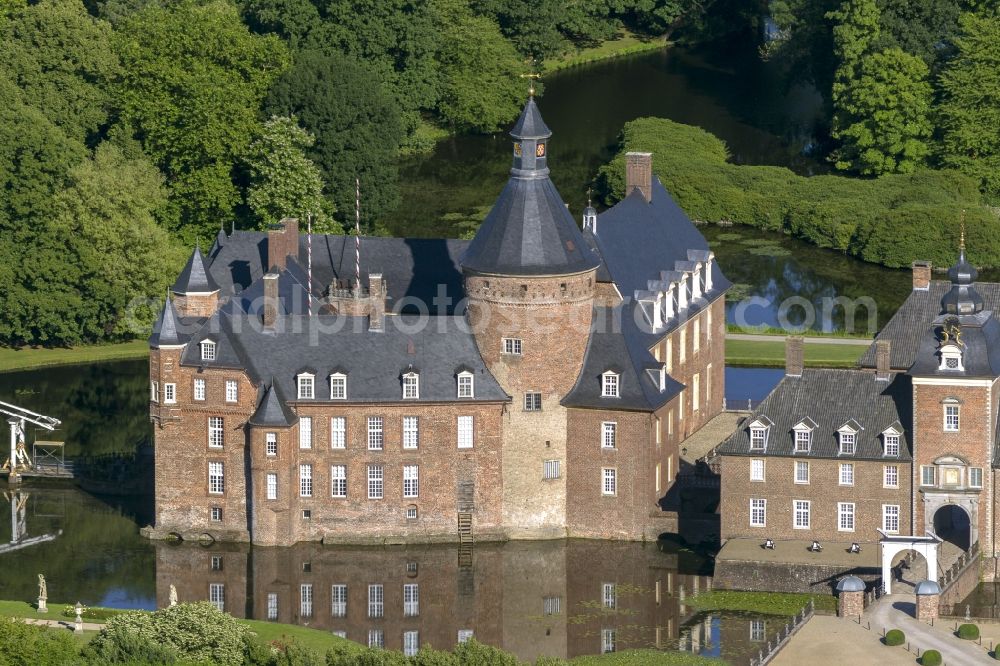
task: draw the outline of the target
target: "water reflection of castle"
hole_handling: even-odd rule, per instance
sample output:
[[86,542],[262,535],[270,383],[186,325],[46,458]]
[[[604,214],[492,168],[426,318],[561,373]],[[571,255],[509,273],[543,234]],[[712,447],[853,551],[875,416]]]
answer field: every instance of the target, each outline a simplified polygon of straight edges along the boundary
[[168,605],[170,584],[176,585],[180,601],[211,600],[235,616],[298,624],[336,633],[358,642],[407,652],[426,644],[446,650],[466,635],[502,647],[527,660],[546,655],[565,657],[642,647],[682,648],[697,651],[712,642],[713,617],[697,614],[684,599],[710,587],[711,577],[678,573],[678,555],[662,553],[655,544],[571,540],[477,545],[469,563],[454,546],[415,546],[375,548],[333,548],[307,542],[286,548],[251,548],[244,544],[156,544],[156,585],[158,606]]

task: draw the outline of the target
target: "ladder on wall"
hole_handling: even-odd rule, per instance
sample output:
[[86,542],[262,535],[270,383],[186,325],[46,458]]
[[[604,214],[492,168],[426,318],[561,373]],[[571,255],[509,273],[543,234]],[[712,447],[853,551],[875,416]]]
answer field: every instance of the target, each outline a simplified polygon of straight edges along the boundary
[[472,512],[458,512],[458,532],[460,544],[464,545],[473,543]]

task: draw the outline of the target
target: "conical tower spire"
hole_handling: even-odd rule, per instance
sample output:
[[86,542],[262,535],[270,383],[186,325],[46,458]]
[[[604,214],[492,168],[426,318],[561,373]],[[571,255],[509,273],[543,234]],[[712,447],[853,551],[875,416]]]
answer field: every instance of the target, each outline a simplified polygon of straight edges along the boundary
[[219,288],[207,269],[204,257],[200,250],[200,244],[196,244],[196,247],[171,290],[176,294],[202,294],[216,292]]
[[178,322],[178,317],[169,294],[167,294],[163,309],[154,327],[149,343],[153,347],[176,345],[182,344],[180,338]]

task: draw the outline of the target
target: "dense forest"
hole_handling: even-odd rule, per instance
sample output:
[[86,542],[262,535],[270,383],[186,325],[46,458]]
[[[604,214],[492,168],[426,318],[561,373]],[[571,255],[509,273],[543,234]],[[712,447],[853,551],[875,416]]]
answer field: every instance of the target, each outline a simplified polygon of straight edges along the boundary
[[942,169],[964,172],[993,203],[1000,192],[1000,20],[988,0],[387,0],[0,0],[0,192],[0,345],[62,345],[125,339],[134,335],[127,322],[150,319],[192,244],[208,244],[219,227],[263,228],[283,216],[312,216],[315,229],[338,234],[353,218],[355,177],[366,183],[362,221],[368,227],[399,204],[396,167],[399,156],[426,150],[448,132],[494,132],[513,121],[525,96],[525,75],[568,53],[612,39],[624,29],[649,38],[707,42],[732,33],[760,34],[762,58],[780,59],[790,82],[809,81],[827,97],[830,121],[824,150],[838,169],[859,178]]

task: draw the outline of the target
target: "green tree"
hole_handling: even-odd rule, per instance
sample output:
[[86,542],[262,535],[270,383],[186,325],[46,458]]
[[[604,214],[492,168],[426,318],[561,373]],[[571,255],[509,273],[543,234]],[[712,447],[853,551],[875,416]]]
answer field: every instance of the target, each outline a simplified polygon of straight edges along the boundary
[[310,0],[247,0],[244,5],[244,12],[247,22],[254,31],[260,33],[275,33],[287,40],[291,48],[296,49],[303,43],[313,29],[321,25],[322,19],[316,5]]
[[834,53],[838,61],[837,81],[834,85],[834,100],[836,104],[838,82],[842,85],[855,78],[856,68],[864,56],[871,51],[872,45],[876,43],[880,36],[880,13],[875,0],[845,0],[838,10],[829,12],[826,17],[836,22],[833,28]]
[[304,222],[312,214],[314,233],[338,233],[343,229],[330,218],[333,206],[323,195],[323,182],[319,169],[305,152],[315,144],[315,137],[298,125],[298,120],[293,117],[274,116],[264,124],[262,134],[251,146],[247,159],[251,179],[247,199],[261,229],[286,217],[297,217]]
[[438,57],[441,76],[444,82],[440,112],[445,119],[460,129],[486,132],[495,131],[516,116],[524,97],[524,81],[518,77],[524,68],[513,46],[503,38],[496,23],[487,17],[473,15],[466,3],[460,0],[435,0],[441,23],[441,45]]
[[395,208],[399,196],[395,160],[403,133],[398,109],[393,98],[385,92],[368,70],[354,59],[340,55],[329,55],[316,51],[307,51],[299,54],[294,65],[274,85],[264,107],[269,115],[297,116],[305,128],[317,138],[308,155],[320,166],[336,210],[354,212],[355,177],[361,180],[362,217],[370,223],[384,212]]
[[0,70],[5,71],[20,87],[24,101],[38,109],[71,137],[83,141],[94,134],[106,123],[111,103],[109,83],[118,72],[118,61],[110,47],[112,33],[110,25],[89,15],[80,0],[43,0],[13,14],[3,30],[0,52]]
[[229,219],[240,196],[233,179],[233,166],[242,161],[253,137],[259,132],[258,109],[271,84],[287,65],[287,50],[276,36],[253,36],[241,21],[235,7],[227,0],[211,0],[203,4],[185,0],[164,8],[152,6],[128,18],[117,32],[116,46],[124,69],[116,90],[122,120],[142,143],[143,147],[165,174],[170,187],[169,220],[189,245],[197,236],[206,237],[215,232],[221,220]]
[[941,130],[941,160],[945,165],[957,168],[979,179],[985,192],[994,201],[1000,199],[1000,18],[995,15],[969,13],[960,18],[961,36],[956,39],[957,54],[940,76],[939,84],[941,99],[938,111],[938,123]]
[[864,58],[856,70],[856,77],[838,90],[837,110],[833,120],[832,135],[842,143],[835,155],[835,164],[839,169],[856,171],[866,175],[879,175],[892,172],[909,173],[924,162],[930,151],[929,140],[933,129],[929,118],[932,94],[927,65],[919,58],[894,48]]
[[891,47],[898,47],[909,54],[918,56],[933,70],[941,59],[950,54],[951,49],[947,47],[951,42],[958,30],[958,18],[963,3],[958,0],[879,0],[881,32],[880,46],[884,48]]
[[471,7],[478,13],[492,18],[498,23],[503,35],[509,39],[521,54],[539,62],[558,55],[567,49],[568,44],[558,29],[562,8],[561,0],[536,0],[532,2],[525,2],[521,0],[472,0]]

